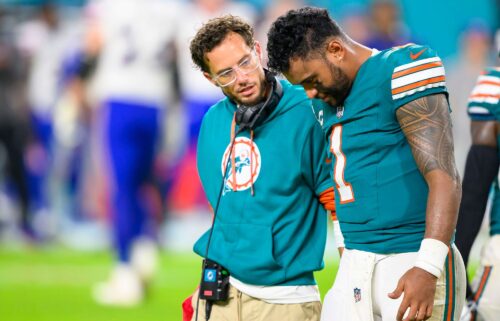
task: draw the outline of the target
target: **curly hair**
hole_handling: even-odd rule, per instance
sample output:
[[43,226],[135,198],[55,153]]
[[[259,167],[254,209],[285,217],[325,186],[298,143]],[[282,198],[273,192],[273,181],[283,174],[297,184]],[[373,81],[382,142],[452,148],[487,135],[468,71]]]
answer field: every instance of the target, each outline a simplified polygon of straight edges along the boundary
[[249,47],[253,47],[255,43],[253,28],[247,23],[239,17],[231,15],[225,15],[223,16],[211,19],[200,28],[190,43],[190,50],[192,59],[195,65],[204,72],[209,72],[209,67],[207,63],[205,55],[219,45],[226,37],[229,33],[233,32],[239,34],[244,40]]
[[337,23],[330,17],[326,9],[310,7],[305,7],[295,10],[290,10],[286,14],[279,17],[272,25],[268,33],[268,42],[267,46],[268,56],[268,67],[272,70],[279,73],[286,72],[289,68],[290,59],[296,57],[304,59],[313,53],[319,53],[326,41],[333,37],[339,37],[343,39],[347,39],[344,33]]

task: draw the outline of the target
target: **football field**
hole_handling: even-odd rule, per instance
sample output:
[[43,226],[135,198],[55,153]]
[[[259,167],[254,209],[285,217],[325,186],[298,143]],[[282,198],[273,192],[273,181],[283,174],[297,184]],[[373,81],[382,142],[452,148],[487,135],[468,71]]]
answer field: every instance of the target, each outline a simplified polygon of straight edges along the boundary
[[[60,247],[43,249],[35,248],[31,249],[13,250],[0,247],[0,321],[7,321],[126,321],[130,320],[153,321],[181,321],[181,303],[196,287],[199,279],[200,261],[194,254],[183,253],[163,252],[161,258],[161,269],[157,275],[154,283],[149,290],[148,300],[141,306],[133,308],[113,308],[100,306],[93,302],[91,296],[92,286],[107,277],[113,260],[109,252],[88,253],[76,251]],[[323,296],[331,286],[338,263],[334,259],[326,260],[326,267],[316,275]]]

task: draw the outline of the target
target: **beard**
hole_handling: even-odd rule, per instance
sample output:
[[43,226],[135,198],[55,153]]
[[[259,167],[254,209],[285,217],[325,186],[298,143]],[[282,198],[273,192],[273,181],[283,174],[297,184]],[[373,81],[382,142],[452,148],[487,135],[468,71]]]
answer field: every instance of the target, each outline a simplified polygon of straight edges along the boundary
[[226,88],[223,89],[223,92],[227,97],[238,105],[251,106],[256,105],[266,99],[266,95],[267,84],[263,75],[257,79],[259,80],[238,84],[237,88],[244,88],[248,86],[253,86],[253,85],[257,87],[257,93],[251,97],[243,97],[236,92],[235,93],[234,86],[232,89]]
[[321,99],[325,100],[329,104],[333,106],[338,106],[343,104],[350,90],[351,82],[349,78],[345,72],[340,68],[336,66],[327,59],[324,59],[329,69],[331,75],[331,79],[334,79],[333,85],[327,87],[325,86],[320,86],[316,87],[316,88],[320,94]]

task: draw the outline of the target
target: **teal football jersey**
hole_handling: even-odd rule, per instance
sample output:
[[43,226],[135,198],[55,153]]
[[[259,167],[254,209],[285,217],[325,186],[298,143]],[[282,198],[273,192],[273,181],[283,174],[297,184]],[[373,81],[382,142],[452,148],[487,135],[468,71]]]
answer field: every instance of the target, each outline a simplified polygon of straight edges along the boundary
[[[490,120],[500,121],[500,105],[499,101],[500,97],[500,68],[487,68],[478,78],[476,85],[470,95],[468,103],[468,113],[471,119],[475,121],[492,121]],[[493,235],[500,234],[500,191],[498,180],[494,185],[494,199],[491,211],[490,226],[490,234]],[[497,137],[498,145],[500,147],[500,136]]]
[[415,162],[408,142],[396,117],[396,110],[411,101],[424,96],[434,94],[447,94],[444,69],[440,59],[430,47],[409,45],[374,53],[359,69],[349,94],[343,106],[332,107],[320,100],[313,100],[313,109],[327,136],[332,163],[331,174],[335,183],[337,215],[345,240],[346,248],[385,254],[418,251],[425,229],[425,217],[428,192],[428,187]]

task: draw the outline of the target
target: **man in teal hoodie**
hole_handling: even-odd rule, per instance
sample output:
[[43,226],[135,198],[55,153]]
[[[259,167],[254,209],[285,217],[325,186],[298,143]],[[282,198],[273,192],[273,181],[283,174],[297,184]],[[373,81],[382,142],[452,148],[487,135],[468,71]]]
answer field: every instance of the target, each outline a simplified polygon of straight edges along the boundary
[[[221,88],[226,97],[210,108],[203,119],[197,149],[197,165],[202,184],[215,216],[214,225],[195,243],[194,252],[225,267],[231,274],[228,300],[215,302],[211,311],[211,320],[279,320],[286,316],[286,320],[319,320],[321,307],[319,292],[312,273],[323,268],[323,256],[326,238],[326,209],[334,212],[333,191],[326,158],[326,141],[323,137],[321,126],[311,111],[312,106],[303,89],[284,80],[278,80],[261,66],[261,46],[253,37],[253,29],[246,23],[233,15],[209,20],[198,32],[191,43],[192,59],[210,82]],[[205,303],[196,292],[187,308],[198,311],[192,319],[206,320]]]

